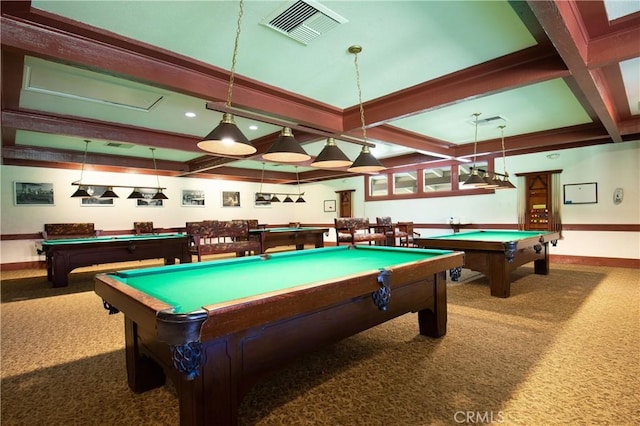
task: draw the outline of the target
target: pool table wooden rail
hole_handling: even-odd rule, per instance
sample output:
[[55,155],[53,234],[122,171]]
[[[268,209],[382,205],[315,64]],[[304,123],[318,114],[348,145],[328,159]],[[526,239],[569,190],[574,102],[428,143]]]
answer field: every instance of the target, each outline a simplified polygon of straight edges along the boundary
[[[179,395],[181,425],[237,424],[237,408],[244,397],[259,380],[302,355],[409,312],[418,312],[419,333],[438,338],[446,333],[447,308],[446,303],[446,270],[462,265],[464,254],[457,252],[438,256],[437,262],[429,260],[412,262],[389,269],[391,298],[386,311],[381,310],[373,303],[372,294],[381,288],[378,278],[382,271],[371,271],[345,276],[335,280],[307,283],[291,289],[266,293],[231,302],[205,306],[200,310],[173,319],[166,304],[143,294],[106,274],[96,275],[95,290],[108,306],[124,312],[128,378],[130,389],[140,392],[162,385],[166,373],[174,382]],[[175,350],[186,350],[189,357],[193,355],[192,347],[183,346],[192,342],[202,358],[195,374],[178,370],[184,360],[176,358]]]

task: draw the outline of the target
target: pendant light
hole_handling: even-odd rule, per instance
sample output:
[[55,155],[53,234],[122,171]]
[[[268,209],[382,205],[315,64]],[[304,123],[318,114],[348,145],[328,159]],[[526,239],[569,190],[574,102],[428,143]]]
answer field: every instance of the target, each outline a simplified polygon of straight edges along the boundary
[[329,137],[324,148],[311,164],[312,167],[331,168],[348,167],[352,165],[352,162],[336,144],[334,138]]
[[156,148],[148,148],[151,150],[154,168],[156,174],[157,184],[158,189],[156,194],[153,197],[154,200],[164,200],[169,198],[164,194],[163,195],[162,189],[160,186],[159,177],[157,169],[157,166],[154,152]]
[[267,201],[262,191],[263,187],[264,174],[265,164],[266,163],[262,162],[261,182],[260,183],[260,190],[258,194],[256,194],[255,199],[256,202],[261,202],[263,203]]
[[479,175],[478,170],[476,167],[477,145],[478,123],[478,118],[481,113],[474,113],[475,121],[474,151],[473,162],[473,167],[469,176],[465,181],[463,185],[470,185],[474,186],[479,187],[487,185],[487,184]]
[[[238,128],[235,123],[232,114],[225,112],[219,125],[212,131],[201,141],[196,145],[201,149],[214,154],[235,155],[249,155],[255,153],[257,150]],[[243,13],[243,0],[240,0],[239,12],[237,20],[237,24],[232,59],[226,103],[227,110],[231,107],[232,94],[239,40],[241,29],[241,21]]]
[[504,176],[500,183],[498,189],[516,189],[515,185],[509,181],[509,175],[506,169],[506,154],[504,140],[504,132],[505,124],[500,126],[501,132],[501,145],[503,157],[503,168]]
[[[349,168],[349,172],[357,172],[361,173],[378,172],[386,168],[371,154],[367,145],[364,145],[360,154]],[[362,92],[360,82],[360,77],[358,63],[358,54],[362,51],[362,47],[357,45],[348,47],[348,52],[354,55],[354,62],[359,103],[360,116],[364,142],[367,143],[366,132],[366,128],[363,103],[362,98]]]
[[100,198],[105,199],[112,199],[119,198],[119,196],[113,191],[113,187],[112,186],[108,186],[106,191],[102,194],[101,194]]
[[263,159],[276,162],[282,162],[287,163],[308,161],[311,158],[293,136],[292,130],[288,127],[284,127],[280,135],[262,157]]
[[82,185],[83,174],[87,156],[88,144],[91,142],[88,140],[84,140],[85,144],[85,148],[82,166],[81,169],[81,174],[80,179],[81,180],[77,181],[79,185],[77,190],[70,196],[73,198],[91,198],[91,196],[88,192],[86,186]]

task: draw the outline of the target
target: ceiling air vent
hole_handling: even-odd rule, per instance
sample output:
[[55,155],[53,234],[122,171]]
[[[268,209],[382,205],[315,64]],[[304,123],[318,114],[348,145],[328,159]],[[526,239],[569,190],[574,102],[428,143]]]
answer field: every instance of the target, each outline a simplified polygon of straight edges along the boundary
[[[502,115],[497,115],[495,116],[489,117],[482,119],[478,119],[478,126],[494,125],[499,126],[497,125],[505,124],[507,121],[506,117]],[[469,119],[468,123],[475,126],[475,118],[470,120]]]
[[306,45],[313,40],[333,28],[349,21],[341,16],[322,5],[312,0],[300,0],[293,3],[288,3],[276,10],[264,19],[261,24],[277,31],[301,43]]
[[129,144],[116,142],[109,142],[105,143],[105,146],[115,148],[129,149],[133,147],[134,146],[133,144]]

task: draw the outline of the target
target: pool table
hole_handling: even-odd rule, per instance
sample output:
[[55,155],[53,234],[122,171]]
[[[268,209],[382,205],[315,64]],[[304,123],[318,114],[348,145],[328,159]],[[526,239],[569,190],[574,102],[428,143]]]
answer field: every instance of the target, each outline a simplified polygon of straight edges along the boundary
[[65,239],[49,239],[42,242],[42,253],[46,255],[47,277],[54,287],[68,286],[68,275],[73,269],[84,266],[109,263],[160,258],[164,258],[165,264],[175,264],[175,259],[179,259],[181,263],[191,263],[191,255],[188,248],[188,240],[186,234],[173,233],[159,234],[128,235]]
[[312,244],[317,248],[324,247],[324,241],[323,234],[329,234],[329,228],[313,227],[284,227],[282,228],[269,228],[253,229],[249,230],[250,237],[260,240],[262,248],[261,253],[264,253],[269,248],[281,246],[295,245],[297,250],[303,250],[305,244]]
[[[416,246],[427,248],[433,248],[464,251],[465,255],[464,267],[482,273],[489,279],[491,296],[506,298],[510,296],[511,281],[510,276],[512,271],[520,266],[533,261],[535,274],[545,275],[549,274],[548,245],[550,241],[555,246],[559,237],[559,232],[533,231],[491,230],[479,230],[475,231],[462,232],[426,238],[414,238]],[[452,280],[459,278],[461,269],[451,271]]]
[[133,270],[95,275],[95,291],[110,313],[123,312],[125,324],[126,358],[128,385],[134,392],[141,392],[163,385],[166,376],[171,377],[177,391],[182,425],[232,425],[237,423],[238,408],[244,397],[256,382],[299,356],[409,312],[417,312],[419,334],[438,338],[445,334],[447,317],[446,270],[463,264],[463,253],[439,250],[367,246],[338,246]]

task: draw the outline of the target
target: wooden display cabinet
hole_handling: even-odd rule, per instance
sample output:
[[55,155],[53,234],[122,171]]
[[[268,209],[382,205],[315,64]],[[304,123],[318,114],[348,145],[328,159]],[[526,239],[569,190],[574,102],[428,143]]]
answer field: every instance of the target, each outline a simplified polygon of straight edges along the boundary
[[517,176],[525,176],[525,182],[526,199],[525,204],[525,217],[524,230],[530,230],[553,231],[553,206],[552,199],[553,194],[552,177],[553,173],[557,173],[560,171],[551,171],[517,174]]

